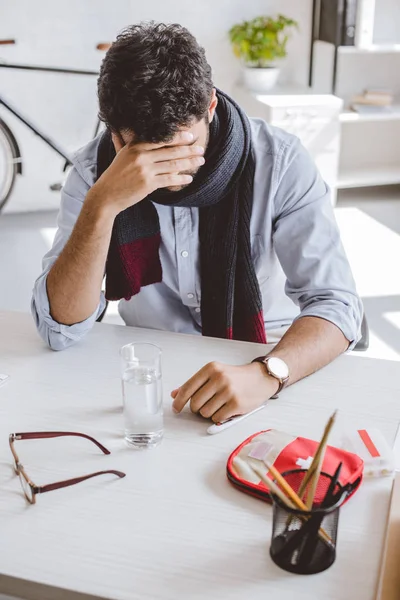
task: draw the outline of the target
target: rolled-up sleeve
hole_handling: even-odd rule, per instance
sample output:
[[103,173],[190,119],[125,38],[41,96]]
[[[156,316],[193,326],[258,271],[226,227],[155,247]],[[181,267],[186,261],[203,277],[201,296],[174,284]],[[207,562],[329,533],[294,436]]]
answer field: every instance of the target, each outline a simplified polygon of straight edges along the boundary
[[84,321],[69,326],[61,324],[54,320],[51,315],[47,291],[47,276],[52,266],[62,251],[70,236],[80,212],[85,197],[90,185],[82,176],[77,167],[73,167],[62,190],[60,210],[57,223],[57,230],[52,248],[44,257],[42,266],[43,272],[34,284],[31,307],[33,317],[40,335],[52,350],[62,350],[82,339],[89,331],[98,317],[104,309],[106,303],[103,293],[99,299],[99,305],[92,315]]
[[329,189],[319,174],[310,156],[299,141],[282,146],[280,166],[275,173],[275,190],[274,243],[278,257],[287,278],[285,289],[287,295],[300,307],[301,313],[297,318],[312,316],[323,318],[335,324],[350,342],[349,350],[353,348],[359,338],[363,309],[340,237],[330,198]]

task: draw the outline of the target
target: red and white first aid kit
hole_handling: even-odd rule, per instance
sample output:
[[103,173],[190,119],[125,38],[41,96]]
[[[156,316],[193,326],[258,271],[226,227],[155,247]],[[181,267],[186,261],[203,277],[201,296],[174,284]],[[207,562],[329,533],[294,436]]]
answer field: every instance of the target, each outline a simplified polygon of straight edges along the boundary
[[[270,501],[270,495],[267,487],[250,467],[254,458],[261,462],[266,460],[271,464],[282,474],[288,471],[299,469],[308,469],[320,443],[303,437],[297,437],[274,429],[270,429],[253,434],[248,438],[233,451],[228,460],[227,467],[227,475],[230,482],[240,490],[265,501]],[[342,449],[327,445],[321,471],[333,476],[339,464],[342,463],[339,481],[340,485],[347,491],[346,501],[353,495],[361,483],[363,475],[364,461],[357,455]],[[315,500],[317,503],[323,499],[316,496]],[[268,474],[268,469],[265,465],[265,473]]]

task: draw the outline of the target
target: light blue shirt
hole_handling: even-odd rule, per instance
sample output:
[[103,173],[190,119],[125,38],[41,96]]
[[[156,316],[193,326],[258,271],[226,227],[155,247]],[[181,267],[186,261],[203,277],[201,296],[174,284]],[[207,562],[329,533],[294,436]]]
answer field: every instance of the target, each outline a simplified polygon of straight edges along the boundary
[[[362,315],[362,306],[340,238],[331,203],[329,191],[308,154],[297,138],[258,119],[250,119],[255,156],[254,197],[250,228],[253,261],[261,291],[266,331],[286,326],[300,316],[312,316],[326,319],[339,327],[353,347],[358,339]],[[163,278],[162,282],[144,287],[128,301],[120,300],[119,313],[127,325],[186,333],[201,333],[200,307],[201,297],[201,285],[199,273],[198,208],[179,208],[155,205],[158,212],[162,239],[160,250]],[[82,339],[89,331],[105,306],[104,294],[100,295],[98,308],[87,320],[68,326],[58,323],[51,317],[46,287],[47,274],[63,249],[73,229],[88,191],[95,181],[98,137],[74,155],[73,167],[63,188],[57,230],[53,246],[43,259],[43,273],[36,281],[33,292],[32,311],[40,335],[52,349],[61,350]]]

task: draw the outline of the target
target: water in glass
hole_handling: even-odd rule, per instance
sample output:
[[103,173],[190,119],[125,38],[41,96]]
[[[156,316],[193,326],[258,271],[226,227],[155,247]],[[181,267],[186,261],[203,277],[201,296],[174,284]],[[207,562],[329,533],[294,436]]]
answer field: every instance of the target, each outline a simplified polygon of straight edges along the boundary
[[125,425],[125,440],[131,445],[138,447],[154,446],[161,442],[163,434],[163,415],[162,394],[161,375],[157,373],[156,369],[152,367],[136,365],[126,370],[123,374],[122,382],[123,390],[124,413]]

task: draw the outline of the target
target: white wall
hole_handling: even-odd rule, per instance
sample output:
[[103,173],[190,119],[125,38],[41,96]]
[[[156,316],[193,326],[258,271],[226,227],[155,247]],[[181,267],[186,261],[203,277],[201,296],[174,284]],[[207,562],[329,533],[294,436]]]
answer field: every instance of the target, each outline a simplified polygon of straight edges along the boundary
[[[112,40],[120,29],[131,23],[151,19],[170,22],[178,22],[188,27],[205,47],[209,61],[213,67],[215,83],[229,92],[238,77],[239,66],[231,51],[226,34],[232,24],[262,14],[274,14],[278,11],[299,21],[301,33],[295,34],[288,47],[290,57],[285,61],[282,75],[283,79],[302,83],[306,81],[312,0],[201,0],[197,2],[186,0],[70,0],[0,0],[0,38],[15,38],[18,45],[0,47],[0,58],[9,61],[97,69],[102,55],[94,49],[97,41]],[[70,150],[83,145],[90,137],[94,125],[96,112],[95,78],[4,70],[0,70],[0,91],[28,116]],[[62,161],[38,139],[17,123],[4,109],[0,109],[0,114],[15,131],[22,149],[25,173],[19,180],[7,209],[14,210],[57,207],[59,195],[48,190],[49,184],[60,180]]]
[[400,0],[376,0],[375,9],[374,43],[400,43]]

